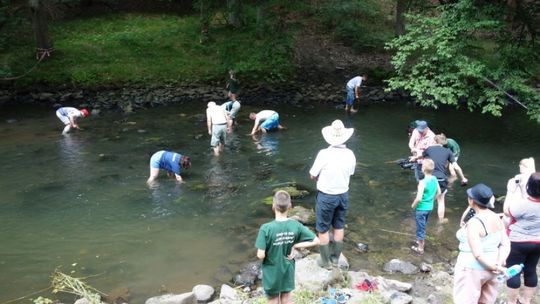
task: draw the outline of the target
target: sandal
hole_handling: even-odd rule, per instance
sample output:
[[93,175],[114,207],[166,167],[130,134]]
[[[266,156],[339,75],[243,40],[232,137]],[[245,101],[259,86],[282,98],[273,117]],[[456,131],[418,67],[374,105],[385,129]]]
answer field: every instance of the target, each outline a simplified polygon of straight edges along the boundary
[[419,255],[423,255],[424,251],[425,250],[421,250],[418,246],[412,246],[411,249],[413,251],[417,254]]

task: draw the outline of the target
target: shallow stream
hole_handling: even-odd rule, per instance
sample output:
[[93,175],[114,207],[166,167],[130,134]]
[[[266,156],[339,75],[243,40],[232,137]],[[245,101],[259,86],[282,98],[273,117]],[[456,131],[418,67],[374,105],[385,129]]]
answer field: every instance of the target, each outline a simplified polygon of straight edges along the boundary
[[[248,135],[253,124],[247,118],[249,111],[259,111],[261,107],[245,106],[240,111],[239,125],[230,137],[226,151],[218,158],[211,155],[204,117],[205,103],[193,103],[138,111],[133,114],[107,113],[79,122],[85,130],[65,137],[60,135],[62,127],[51,108],[3,108],[0,114],[0,303],[48,287],[51,274],[56,267],[75,276],[86,277],[89,284],[105,292],[121,287],[130,288],[133,303],[143,303],[146,298],[157,295],[162,291],[187,292],[196,284],[219,285],[233,276],[244,263],[255,259],[254,242],[259,225],[272,219],[271,208],[262,202],[278,184],[294,182],[312,191],[311,195],[294,203],[309,208],[314,206],[315,184],[307,176],[317,151],[326,146],[319,130],[338,117],[356,130],[348,145],[355,153],[358,161],[356,173],[351,180],[350,203],[346,241],[346,253],[352,268],[379,274],[385,262],[396,257],[416,262],[442,262],[451,260],[457,245],[454,236],[462,212],[466,206],[465,191],[457,182],[452,185],[446,200],[449,223],[440,228],[436,224],[436,215],[432,215],[428,228],[428,240],[423,258],[411,255],[410,247],[415,228],[410,207],[416,187],[412,171],[402,169],[392,161],[408,155],[406,127],[410,121],[420,118],[427,119],[436,131],[442,131],[459,142],[463,151],[459,161],[471,184],[483,182],[492,187],[497,196],[505,195],[506,180],[517,173],[519,159],[532,156],[540,162],[540,126],[527,120],[523,113],[507,113],[503,119],[462,111],[409,108],[404,105],[371,105],[350,116],[332,106],[321,104],[299,108],[284,105],[277,109],[287,130],[258,137],[256,142]],[[161,173],[158,187],[150,188],[145,183],[149,173],[148,164],[151,153],[162,149],[172,150],[192,157],[193,166],[183,174],[185,184],[179,185]],[[369,244],[369,253],[358,253],[354,249],[359,242]]]

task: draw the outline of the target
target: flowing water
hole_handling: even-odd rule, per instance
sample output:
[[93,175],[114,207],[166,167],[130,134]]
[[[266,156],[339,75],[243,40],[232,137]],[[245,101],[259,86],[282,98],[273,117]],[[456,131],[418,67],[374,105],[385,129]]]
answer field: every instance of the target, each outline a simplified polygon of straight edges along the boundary
[[[424,118],[435,127],[460,143],[463,152],[459,161],[471,183],[484,182],[493,188],[497,196],[504,195],[507,179],[517,173],[519,159],[532,156],[540,160],[540,127],[526,119],[523,113],[508,113],[503,120],[474,113],[445,110],[432,111],[393,105],[361,107],[359,113],[351,116],[328,105],[319,105],[302,108],[283,106],[277,109],[287,130],[258,137],[256,141],[248,135],[252,126],[246,115],[261,108],[245,106],[241,109],[239,125],[230,137],[226,151],[219,158],[211,155],[204,117],[205,105],[199,102],[145,110],[129,115],[109,113],[83,120],[79,124],[87,130],[64,137],[60,135],[62,127],[51,108],[3,108],[0,115],[0,303],[47,287],[55,267],[78,277],[86,277],[89,284],[105,292],[118,287],[130,288],[133,303],[143,303],[146,298],[157,295],[162,291],[187,292],[196,284],[210,284],[216,286],[229,280],[244,263],[255,259],[254,242],[259,225],[272,219],[270,207],[262,202],[278,184],[294,182],[312,191],[311,195],[293,203],[309,208],[314,206],[314,183],[308,177],[308,171],[319,149],[326,147],[320,129],[338,117],[356,130],[348,145],[356,154],[358,165],[350,185],[350,210],[347,217],[346,253],[353,269],[362,269],[378,274],[386,261],[396,257],[412,261],[442,262],[452,260],[457,245],[454,234],[466,202],[465,189],[454,182],[447,197],[447,212],[450,222],[441,229],[436,225],[436,214],[429,220],[426,253],[423,258],[411,255],[410,247],[415,228],[410,207],[416,187],[412,172],[389,162],[408,155],[406,127],[413,119]],[[148,165],[151,154],[162,149],[172,150],[192,157],[193,166],[182,175],[186,183],[179,185],[161,173],[158,186],[150,189],[145,183],[149,172]],[[358,253],[354,249],[359,242],[369,244],[369,253]]]

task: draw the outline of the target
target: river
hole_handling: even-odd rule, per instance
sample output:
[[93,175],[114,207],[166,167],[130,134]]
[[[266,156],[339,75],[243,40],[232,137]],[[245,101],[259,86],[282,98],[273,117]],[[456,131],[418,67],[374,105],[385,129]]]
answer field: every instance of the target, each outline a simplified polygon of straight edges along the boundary
[[[446,198],[449,223],[440,228],[433,213],[427,229],[428,239],[424,257],[413,256],[409,250],[415,229],[410,205],[415,194],[416,186],[412,172],[389,162],[408,155],[406,127],[410,121],[421,118],[460,143],[462,152],[459,162],[471,184],[483,182],[492,187],[497,196],[505,195],[506,180],[517,173],[519,159],[532,156],[540,160],[540,126],[527,120],[523,113],[505,113],[504,120],[481,114],[447,109],[429,110],[397,105],[371,105],[350,116],[330,105],[318,104],[301,108],[284,105],[277,108],[286,130],[258,137],[257,143],[248,135],[253,124],[246,116],[262,107],[244,106],[240,113],[239,125],[230,136],[225,152],[219,157],[212,156],[204,118],[205,102],[183,104],[138,111],[130,115],[111,112],[79,121],[84,130],[64,137],[60,135],[62,128],[52,109],[36,107],[3,108],[0,112],[0,265],[0,303],[47,287],[55,267],[76,277],[86,277],[89,284],[105,292],[118,287],[130,288],[133,303],[140,303],[162,291],[187,292],[196,284],[219,285],[233,276],[244,263],[255,259],[254,242],[259,225],[272,219],[271,208],[262,202],[279,183],[294,182],[313,191],[315,185],[307,176],[317,151],[326,146],[320,130],[337,118],[356,130],[348,145],[355,153],[358,161],[356,173],[351,179],[350,204],[345,248],[352,269],[362,269],[378,275],[386,261],[396,257],[417,263],[451,261],[457,246],[454,236],[462,212],[466,206],[465,189],[455,182]],[[161,173],[159,185],[151,189],[146,185],[149,157],[161,148],[176,151],[192,157],[192,167],[183,174],[185,184],[178,185]],[[293,204],[314,208],[313,194]],[[358,253],[354,249],[358,242],[369,244],[369,253]]]

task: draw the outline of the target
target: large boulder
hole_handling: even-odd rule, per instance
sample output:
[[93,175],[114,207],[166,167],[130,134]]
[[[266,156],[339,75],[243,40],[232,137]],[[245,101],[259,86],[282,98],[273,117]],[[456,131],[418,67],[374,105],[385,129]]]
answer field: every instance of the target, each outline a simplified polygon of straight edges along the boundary
[[347,281],[346,273],[336,268],[329,270],[319,267],[316,260],[319,254],[312,254],[303,259],[296,261],[296,271],[295,273],[296,289],[306,289],[310,291],[318,291],[326,289],[329,286],[340,285]]

